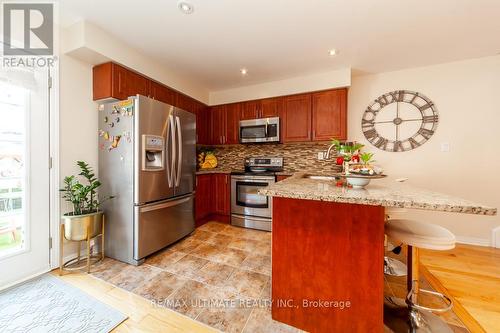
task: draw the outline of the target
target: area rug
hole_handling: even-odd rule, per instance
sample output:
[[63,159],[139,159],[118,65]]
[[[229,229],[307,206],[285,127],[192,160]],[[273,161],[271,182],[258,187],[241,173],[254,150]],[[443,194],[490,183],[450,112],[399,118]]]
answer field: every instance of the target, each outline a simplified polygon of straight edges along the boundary
[[74,333],[93,332],[100,333],[109,332],[128,317],[61,280],[48,274],[46,274],[0,293],[0,332],[70,332]]

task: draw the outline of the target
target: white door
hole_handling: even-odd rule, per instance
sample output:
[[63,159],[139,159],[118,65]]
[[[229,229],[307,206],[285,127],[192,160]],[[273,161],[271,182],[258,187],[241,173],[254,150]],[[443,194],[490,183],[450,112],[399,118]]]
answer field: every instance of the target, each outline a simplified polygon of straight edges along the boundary
[[49,158],[49,93],[47,69],[27,69],[7,70],[0,67],[0,289],[47,271],[50,267],[49,246],[50,211],[49,206],[50,181]]

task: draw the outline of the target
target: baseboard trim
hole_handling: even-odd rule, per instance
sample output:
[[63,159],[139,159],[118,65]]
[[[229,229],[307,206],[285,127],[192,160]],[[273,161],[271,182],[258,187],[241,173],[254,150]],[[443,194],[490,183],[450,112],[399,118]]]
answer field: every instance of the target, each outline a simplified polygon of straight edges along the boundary
[[491,246],[496,248],[500,248],[500,225],[492,230],[492,235]]
[[457,243],[465,244],[470,245],[474,245],[478,246],[489,247],[493,246],[493,245],[490,240],[481,238],[472,237],[460,236],[456,236]]

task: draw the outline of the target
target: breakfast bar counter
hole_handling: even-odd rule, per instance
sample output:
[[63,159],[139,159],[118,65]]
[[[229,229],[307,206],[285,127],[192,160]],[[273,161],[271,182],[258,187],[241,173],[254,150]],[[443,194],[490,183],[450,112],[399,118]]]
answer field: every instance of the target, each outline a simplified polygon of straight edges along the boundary
[[355,189],[336,186],[336,181],[331,178],[311,177],[303,173],[298,173],[291,177],[260,190],[259,194],[273,196],[272,249],[272,318],[309,332],[384,332],[383,305],[384,283],[383,270],[385,207],[411,208],[437,211],[489,215],[495,215],[498,210],[480,204],[387,180],[375,180],[365,189]]
[[336,181],[323,179],[310,179],[306,173],[297,173],[293,176],[259,191],[259,193],[268,196],[310,200],[329,201],[333,202],[390,207],[416,209],[449,212],[489,215],[496,215],[497,209],[463,199],[432,191],[414,187],[386,179],[374,180],[364,189],[355,189],[336,186]]

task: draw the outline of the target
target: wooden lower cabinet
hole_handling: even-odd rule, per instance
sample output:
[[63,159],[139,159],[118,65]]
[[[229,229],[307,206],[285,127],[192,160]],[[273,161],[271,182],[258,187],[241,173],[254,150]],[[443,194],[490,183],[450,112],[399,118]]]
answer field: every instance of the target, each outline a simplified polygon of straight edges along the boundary
[[215,196],[214,214],[225,215],[230,215],[230,183],[229,174],[214,174],[213,177]]
[[198,226],[212,219],[222,222],[229,223],[230,207],[230,174],[204,174],[196,176],[196,182],[195,213],[196,225]]
[[209,216],[213,209],[213,194],[212,175],[208,174],[204,175],[196,175],[196,183],[195,206],[195,217],[197,221],[202,220]]

